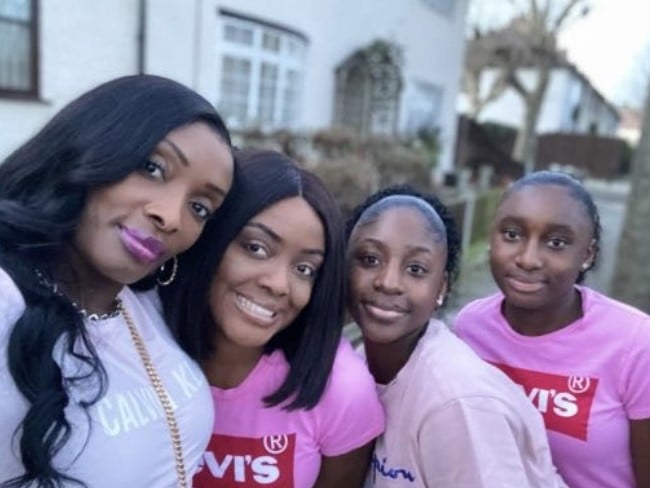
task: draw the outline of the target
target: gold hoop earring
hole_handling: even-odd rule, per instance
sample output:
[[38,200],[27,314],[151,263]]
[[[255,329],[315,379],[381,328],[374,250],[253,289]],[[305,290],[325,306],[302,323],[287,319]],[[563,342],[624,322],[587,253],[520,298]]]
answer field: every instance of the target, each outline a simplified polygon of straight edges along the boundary
[[160,275],[164,273],[168,265],[169,261],[165,262],[159,269],[159,274],[156,280],[160,286],[167,286],[171,284],[174,280],[176,276],[178,268],[178,261],[176,256],[173,256],[172,261],[173,261],[171,275],[166,279],[161,279]]

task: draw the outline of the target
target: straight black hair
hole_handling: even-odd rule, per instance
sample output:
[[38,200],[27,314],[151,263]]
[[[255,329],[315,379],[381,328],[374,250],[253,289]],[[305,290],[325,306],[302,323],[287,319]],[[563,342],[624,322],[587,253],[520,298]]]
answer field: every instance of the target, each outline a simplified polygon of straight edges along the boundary
[[[106,387],[106,375],[100,360],[86,333],[82,320],[70,302],[45,287],[34,272],[38,270],[51,280],[47,264],[69,244],[89,192],[98,187],[120,181],[134,171],[143,168],[157,143],[175,128],[197,121],[205,122],[230,146],[230,137],[221,119],[209,102],[183,85],[157,76],[140,75],[120,78],[101,85],[68,104],[33,137],[0,164],[0,266],[11,276],[24,298],[26,309],[11,331],[8,347],[8,368],[17,388],[29,403],[28,411],[16,433],[25,474],[12,479],[0,480],[3,488],[24,486],[57,487],[66,482],[84,485],[83,481],[73,479],[54,466],[53,459],[71,437],[71,426],[63,413],[70,400],[66,389],[80,382],[96,386],[92,400],[81,405],[85,409],[102,397]],[[84,362],[90,372],[82,376],[63,378],[60,368],[53,356],[54,346],[61,338],[64,351]]]
[[271,151],[242,151],[235,154],[239,169],[232,190],[213,221],[209,222],[194,247],[179,257],[179,269],[175,282],[160,291],[166,318],[174,335],[188,355],[199,361],[208,357],[213,350],[211,344],[215,328],[209,308],[209,289],[226,250],[247,223],[266,208],[282,200],[298,196],[303,198],[319,216],[325,231],[326,249],[324,260],[315,281],[310,301],[291,325],[274,336],[265,347],[265,354],[281,348],[290,366],[289,372],[280,388],[264,399],[269,407],[289,401],[283,408],[290,409],[313,408],[322,397],[332,366],[341,335],[344,315],[344,230],[338,207],[330,194],[320,180],[311,173],[301,168],[284,155]]

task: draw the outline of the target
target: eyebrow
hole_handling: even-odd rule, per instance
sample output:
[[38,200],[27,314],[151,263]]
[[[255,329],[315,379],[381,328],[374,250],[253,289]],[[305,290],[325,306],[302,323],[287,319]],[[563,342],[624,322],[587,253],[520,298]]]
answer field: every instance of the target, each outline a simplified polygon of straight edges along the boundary
[[190,166],[188,159],[178,146],[172,141],[166,138],[162,141],[168,144],[181,162],[182,162],[184,166]]
[[[576,233],[574,229],[570,225],[561,223],[548,222],[544,225],[546,232],[551,231],[560,231],[572,234],[572,235]],[[510,223],[514,223],[518,225],[525,226],[526,219],[518,216],[508,215],[501,219],[498,223],[500,225],[506,225]]]
[[[257,222],[248,222],[245,227],[251,227],[258,228],[266,234],[273,240],[276,242],[282,242],[283,240],[279,235],[263,223]],[[301,251],[304,255],[305,254],[324,256],[325,252],[320,249],[305,249]]]
[[[189,167],[190,165],[189,161],[185,155],[182,151],[174,142],[169,139],[165,138],[163,142],[167,143],[184,166]],[[212,192],[217,194],[223,198],[225,198],[227,192],[218,186],[208,182],[206,185],[207,189]]]
[[[409,253],[417,252],[420,253],[433,254],[433,249],[424,246],[414,245],[409,245],[407,248]],[[366,237],[361,242],[371,243],[379,247],[385,247],[384,241],[370,237]]]

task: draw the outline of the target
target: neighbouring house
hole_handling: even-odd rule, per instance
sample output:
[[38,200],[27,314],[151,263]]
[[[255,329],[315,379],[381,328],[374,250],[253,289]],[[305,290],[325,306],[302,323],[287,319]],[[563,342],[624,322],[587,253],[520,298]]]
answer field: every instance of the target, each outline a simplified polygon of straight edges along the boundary
[[[603,96],[578,69],[575,65],[566,62],[553,68],[537,124],[537,134],[561,132],[568,133],[612,136],[616,134],[619,121],[619,116],[616,107],[606,100]],[[520,125],[524,115],[524,106],[520,97],[512,88],[508,88],[500,97],[486,105],[477,118],[479,122],[494,122],[513,127]],[[497,69],[487,70],[482,81],[486,91],[497,73]],[[523,82],[529,82],[535,74],[525,68],[519,73]],[[461,102],[461,108],[466,107],[465,102]]]
[[232,128],[285,129],[311,131],[338,125],[363,135],[415,133],[420,128],[439,128],[442,148],[438,171],[450,170],[456,129],[456,103],[461,77],[467,0],[354,0],[279,0],[272,2],[261,0],[65,0],[14,0],[0,3],[0,159],[27,138],[68,101],[89,88],[115,76],[137,73],[150,73],[168,76],[192,87],[214,103]]
[[[500,76],[504,72],[499,68],[504,64],[514,63],[516,76],[527,90],[535,83],[538,72],[532,68],[542,58],[553,65],[536,126],[536,133],[567,133],[611,136],[615,135],[619,120],[618,110],[591,84],[589,79],[569,60],[564,51],[544,52],[529,46],[524,27],[526,19],[517,18],[502,28],[482,34],[477,33],[469,42],[465,64],[466,69],[465,82],[466,90],[459,98],[459,108],[461,112],[472,114],[480,122],[492,122],[516,128],[521,126],[524,116],[524,103],[520,95]],[[477,100],[482,101],[480,108],[475,105]],[[493,91],[494,85],[501,88]]]

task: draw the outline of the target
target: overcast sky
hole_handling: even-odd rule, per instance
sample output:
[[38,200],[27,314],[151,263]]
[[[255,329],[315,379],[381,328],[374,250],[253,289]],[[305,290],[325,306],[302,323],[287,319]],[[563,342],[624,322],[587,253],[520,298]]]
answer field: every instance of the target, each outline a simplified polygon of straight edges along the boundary
[[[591,0],[593,7],[588,15],[569,24],[560,38],[560,45],[567,50],[569,58],[591,81],[594,86],[609,100],[617,104],[626,103],[641,106],[644,96],[644,73],[650,76],[650,0]],[[477,18],[482,20],[481,24],[498,23],[512,14],[509,1],[501,0],[471,0],[470,18],[471,23]],[[565,3],[558,0],[550,0],[558,5]]]
[[593,0],[594,8],[586,17],[570,25],[560,40],[561,45],[566,48],[570,58],[603,94],[613,102],[624,103],[641,104],[644,96],[644,73],[650,75],[650,4],[647,0]]

